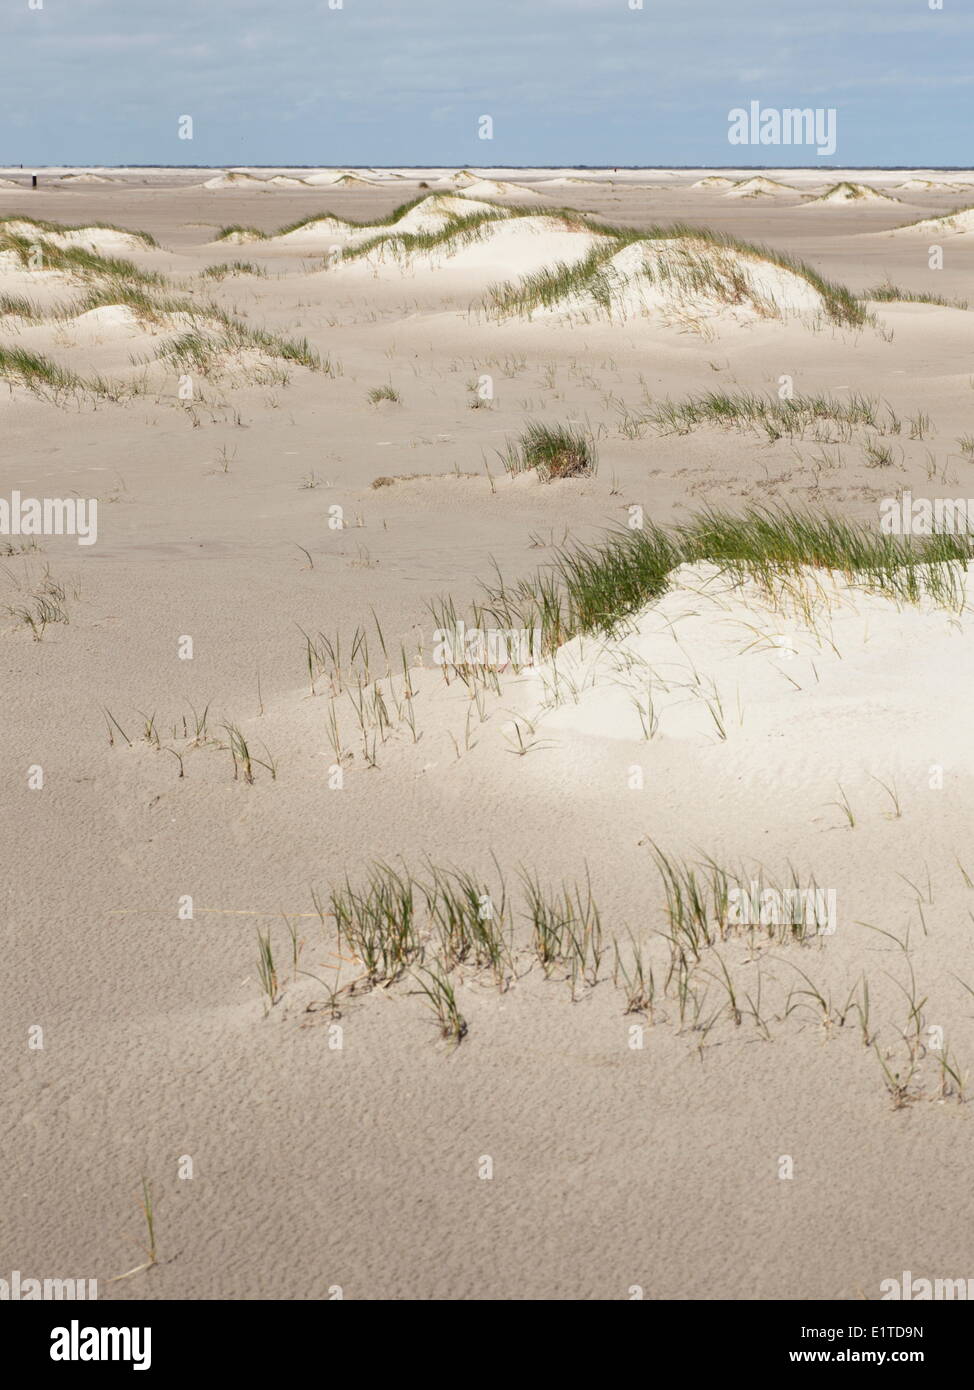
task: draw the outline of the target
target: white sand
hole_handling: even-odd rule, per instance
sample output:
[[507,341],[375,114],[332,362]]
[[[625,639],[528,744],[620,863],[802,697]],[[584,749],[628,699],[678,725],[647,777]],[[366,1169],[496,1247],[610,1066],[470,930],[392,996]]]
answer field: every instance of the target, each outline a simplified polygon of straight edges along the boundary
[[[710,262],[719,290],[680,291],[700,243],[634,243],[612,258],[612,313],[581,301],[498,322],[481,304],[488,285],[583,256],[594,236],[532,209],[429,256],[324,268],[315,254],[369,232],[437,228],[479,200],[431,197],[392,230],[382,222],[419,184],[453,177],[452,169],[363,171],[376,185],[303,184],[305,170],[261,168],[225,184],[219,170],[94,171],[116,182],[63,184],[64,167],[4,205],[102,237],[109,223],[153,233],[161,248],[125,247],[138,267],[162,270],[198,314],[142,316],[121,300],[83,310],[92,283],[0,253],[0,289],[34,310],[0,314],[0,345],[139,393],[119,399],[0,382],[2,497],[98,498],[98,542],[1,536],[0,637],[4,665],[3,778],[3,1110],[12,1136],[0,1180],[9,1268],[94,1276],[119,1299],[320,1298],[338,1284],[348,1298],[620,1299],[637,1283],[652,1297],[876,1299],[889,1276],[966,1277],[974,1264],[967,1155],[972,1112],[943,1083],[937,1029],[961,1075],[974,1076],[971,818],[974,810],[971,613],[898,605],[821,575],[805,607],[776,607],[753,583],[734,589],[705,565],[684,568],[628,634],[570,642],[538,669],[505,670],[481,699],[434,664],[430,597],[446,595],[465,619],[496,566],[511,588],[546,569],[560,545],[596,541],[634,516],[670,526],[707,507],[804,506],[877,525],[883,498],[970,495],[972,313],[931,303],[875,303],[877,322],[854,330],[825,322],[810,284],[764,259],[729,250]],[[693,184],[748,171],[580,170],[471,170],[500,183],[557,181],[600,219],[638,227],[690,219],[797,256],[857,292],[885,281],[951,298],[968,294],[974,256],[963,213],[940,273],[916,240],[941,231],[970,171],[826,171],[883,189],[928,177],[952,188],[913,191],[918,224],[890,238],[875,220],[913,215],[894,206],[815,207],[797,195],[824,189],[823,169],[772,171],[796,197],[710,198]],[[516,917],[518,974],[505,993],[468,962],[452,973],[468,1036],[451,1051],[414,979],[344,997],[333,1020],[325,991],[363,971],[327,917],[330,886],[361,882],[372,861],[467,868],[497,898],[496,855]],[[652,846],[676,856],[835,891],[836,933],[800,944],[734,931],[695,961],[682,1011],[664,934],[672,930]],[[712,391],[777,396],[785,376],[799,393],[864,394],[897,414],[899,433],[829,425],[794,440],[727,426],[660,434],[646,418],[654,405]],[[548,885],[591,883],[606,941],[597,985],[534,959],[519,868]],[[354,681],[334,700],[345,774],[335,789],[327,673],[309,683],[304,633],[351,648],[361,627],[389,721],[371,749],[359,730]],[[592,430],[597,473],[544,484],[534,471],[508,477],[499,457],[532,420]],[[211,301],[239,325],[312,345],[325,370],[251,346],[178,367],[157,355],[191,330],[216,343]],[[244,259],[267,273],[199,277],[234,256],[216,234],[228,222],[271,232],[314,213],[311,231],[248,244]],[[909,1099],[894,1109],[882,1065],[903,1074],[911,969],[924,1005]],[[628,1014],[612,941],[629,967],[634,943],[654,967],[655,1010]],[[34,638],[17,613],[55,581],[69,616]],[[153,1183],[159,1264],[110,1286],[142,1260],[141,1177]],[[281,998],[265,1013],[258,975],[258,931],[270,933]],[[257,758],[253,785],[233,763],[226,724],[239,728]],[[405,701],[399,644],[404,644],[414,700]],[[869,988],[867,1047],[855,1005]],[[385,385],[400,397],[374,406],[368,393]]]

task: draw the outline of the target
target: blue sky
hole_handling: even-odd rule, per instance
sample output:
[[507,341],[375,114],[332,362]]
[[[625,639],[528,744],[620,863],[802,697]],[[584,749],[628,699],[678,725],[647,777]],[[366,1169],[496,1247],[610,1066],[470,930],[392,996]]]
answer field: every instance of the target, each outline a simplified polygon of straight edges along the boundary
[[[922,0],[706,0],[617,0],[340,0],[263,0],[32,0],[5,0],[0,11],[0,164],[615,165],[972,165],[974,10],[973,0],[945,0],[939,12]],[[839,141],[833,158],[795,147],[736,148],[727,142],[728,112],[756,100],[764,107],[836,107]],[[478,119],[492,116],[494,139],[478,139]],[[194,139],[178,139],[178,121],[192,115]]]

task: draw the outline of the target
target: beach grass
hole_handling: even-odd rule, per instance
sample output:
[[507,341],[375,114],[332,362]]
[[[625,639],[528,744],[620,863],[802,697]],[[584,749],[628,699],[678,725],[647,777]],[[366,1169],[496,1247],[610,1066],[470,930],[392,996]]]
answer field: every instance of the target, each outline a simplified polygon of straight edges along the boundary
[[588,431],[576,425],[552,425],[542,422],[530,422],[517,441],[509,441],[506,450],[499,455],[507,472],[514,475],[535,468],[543,481],[580,476],[593,476],[597,470],[598,463],[594,440]]

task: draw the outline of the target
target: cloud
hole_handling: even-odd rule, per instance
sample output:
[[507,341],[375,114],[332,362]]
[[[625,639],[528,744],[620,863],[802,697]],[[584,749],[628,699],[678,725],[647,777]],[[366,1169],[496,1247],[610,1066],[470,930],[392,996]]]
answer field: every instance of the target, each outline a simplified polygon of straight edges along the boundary
[[[335,162],[727,163],[726,110],[751,97],[787,106],[846,104],[864,113],[859,135],[854,121],[844,122],[845,137],[867,162],[902,163],[921,129],[944,131],[939,163],[962,160],[969,44],[974,16],[873,0],[821,0],[801,8],[753,0],[646,0],[642,11],[618,0],[346,0],[339,10],[320,0],[172,0],[141,10],[129,0],[75,0],[36,11],[6,5],[0,12],[0,118],[17,139],[0,142],[6,157],[42,162],[320,162],[324,147]],[[174,122],[185,111],[198,116],[196,141],[174,144]],[[494,144],[476,140],[476,118],[487,111],[498,120]],[[904,94],[931,106],[910,115]]]

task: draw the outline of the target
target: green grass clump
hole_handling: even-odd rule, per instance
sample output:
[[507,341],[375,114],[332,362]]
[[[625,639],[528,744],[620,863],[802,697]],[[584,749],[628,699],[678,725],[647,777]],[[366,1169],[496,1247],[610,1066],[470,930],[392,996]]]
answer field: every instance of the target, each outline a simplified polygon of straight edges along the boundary
[[214,239],[215,241],[228,240],[236,236],[244,236],[249,239],[260,240],[267,239],[267,234],[255,227],[236,224],[231,224],[221,228]]
[[[677,545],[661,528],[650,525],[638,530],[620,530],[601,543],[558,548],[549,567],[510,586],[499,574],[496,582],[482,585],[482,598],[476,603],[470,627],[540,631],[542,651],[549,654],[579,634],[609,632],[665,592],[671,571],[682,561]],[[430,608],[440,627],[448,626],[441,616],[452,609],[435,605]]]
[[517,444],[509,442],[506,452],[501,456],[507,471],[513,474],[536,468],[543,481],[578,476],[593,476],[597,470],[597,455],[591,435],[579,427],[567,425],[552,426],[541,422],[533,422],[528,425]]
[[[819,569],[840,575],[853,585],[903,602],[918,603],[924,598],[956,611],[963,600],[963,567],[974,555],[973,538],[942,533],[927,537],[885,535],[865,525],[829,515],[785,509],[751,509],[741,515],[709,510],[668,531],[649,523],[638,530],[620,529],[601,542],[560,548],[547,568],[512,585],[502,578],[482,586],[482,598],[474,604],[468,628],[539,629],[546,655],[580,634],[609,634],[668,590],[671,575],[681,564],[712,563],[738,582],[751,579],[776,592],[784,579],[802,584],[802,570]],[[430,606],[435,618],[450,610],[448,603]]]
[[942,307],[951,307],[965,310],[969,308],[968,300],[949,300],[936,294],[906,290],[887,281],[881,285],[865,290],[861,297],[864,301],[885,302],[914,302],[931,304]]
[[0,345],[0,377],[19,382],[37,394],[56,398],[66,393],[82,389],[85,383],[79,375],[50,359],[20,348]]
[[24,297],[6,294],[0,294],[0,314],[23,318],[30,320],[36,320],[42,318],[42,313],[36,304]]
[[380,863],[373,868],[364,888],[354,889],[347,878],[343,887],[333,889],[330,896],[331,909],[337,924],[339,939],[363,962],[369,985],[391,983],[400,978],[410,965],[421,957],[421,945],[416,910],[415,884],[411,876]]
[[[262,240],[271,237],[280,237],[315,223],[325,221],[337,222],[351,229],[367,227],[392,227],[405,215],[432,195],[420,195],[398,206],[383,217],[372,217],[363,221],[356,221],[337,214],[327,209],[322,209],[306,215],[292,222],[281,226],[271,233],[265,233],[252,226],[233,225],[222,227],[215,240],[225,240],[236,234]],[[494,218],[506,216],[506,210],[499,207],[489,217]],[[376,236],[375,241],[384,239]],[[454,214],[444,214],[452,218]],[[464,221],[469,219],[459,217]]]
[[439,229],[417,232],[400,232],[378,233],[364,241],[342,249],[341,261],[355,261],[380,250],[396,259],[405,259],[412,255],[428,254],[438,249],[458,249],[483,237],[487,227],[498,219],[494,213],[476,213],[463,217],[447,213],[448,221]]
[[841,181],[827,188],[824,193],[818,196],[814,201],[824,201],[830,196],[844,191],[852,201],[865,199],[868,195],[864,189],[847,181]]
[[327,365],[323,365],[319,354],[309,343],[306,337],[299,340],[285,338],[262,329],[245,325],[213,304],[202,311],[218,321],[222,329],[217,349],[236,350],[250,348],[284,360],[298,364],[314,371],[330,370]]
[[[324,221],[333,221],[349,227],[360,224],[349,223],[347,219],[339,217],[327,212],[315,212],[307,215],[291,223],[279,227],[272,235],[277,238],[301,229],[307,226]],[[372,223],[363,225],[377,225]]]
[[220,263],[206,268],[200,272],[200,279],[221,280],[229,276],[250,275],[256,277],[266,278],[267,273],[264,268],[254,263],[236,260],[231,262]]
[[328,361],[323,362],[319,354],[304,337],[298,340],[285,338],[262,329],[245,325],[217,306],[209,305],[191,308],[198,325],[172,339],[159,350],[157,357],[177,370],[194,369],[202,375],[211,375],[219,368],[221,354],[249,350],[261,353],[269,357],[303,366],[312,371],[322,371],[335,376],[337,369]]
[[68,394],[78,397],[97,397],[117,401],[138,393],[141,388],[134,384],[115,381],[101,377],[83,377],[49,358],[18,348],[0,345],[0,379],[18,382],[41,398],[60,404]]
[[205,377],[215,369],[218,350],[214,339],[197,330],[190,330],[177,336],[161,347],[157,355],[157,360],[166,363],[177,371],[194,370]]
[[435,1014],[441,1037],[458,1045],[468,1032],[468,1023],[459,1011],[454,987],[445,969],[438,964],[431,969],[423,967],[414,976],[419,988],[412,992],[425,996]]
[[42,270],[57,270],[86,279],[105,278],[128,281],[145,285],[161,286],[167,283],[166,277],[157,272],[140,269],[129,259],[103,256],[82,247],[62,248],[42,237],[33,240],[22,235],[4,232],[0,228],[0,251],[7,250],[15,253],[25,268],[33,268],[34,248],[39,247],[42,254]]
[[793,575],[804,568],[816,568],[839,574],[865,589],[914,604],[926,596],[947,607],[956,608],[961,596],[961,568],[974,554],[972,537],[942,533],[927,537],[885,535],[863,524],[832,515],[796,510],[750,509],[741,515],[706,510],[676,531],[682,556],[686,562],[709,561],[740,579],[753,578],[771,586],[780,575]]
[[401,404],[401,397],[400,392],[390,385],[384,384],[384,385],[370,389],[367,394],[367,398],[370,404],[376,405],[384,401]]
[[29,629],[35,641],[41,641],[45,630],[51,624],[67,624],[70,620],[67,605],[67,594],[64,584],[54,579],[46,566],[41,580],[35,584],[18,585],[20,592],[18,602],[5,606],[5,613],[19,624]]
[[506,907],[506,891],[502,882],[496,903],[492,901],[483,881],[465,870],[440,868],[429,863],[430,880],[421,885],[430,924],[436,940],[440,958],[447,970],[465,964],[491,970],[499,981],[512,968],[511,945],[505,933]]
[[26,214],[8,213],[0,217],[0,232],[7,223],[28,223],[39,231],[56,234],[84,230],[98,231],[103,230],[115,231],[136,238],[148,248],[158,248],[158,243],[152,235],[140,230],[135,230],[104,222],[89,222],[73,224],[63,224]]
[[655,405],[643,418],[660,432],[683,434],[705,425],[742,429],[761,429],[773,441],[782,437],[803,437],[810,429],[817,438],[829,440],[834,425],[847,440],[855,427],[869,427],[881,433],[900,433],[900,422],[889,409],[883,417],[878,400],[854,393],[840,400],[827,395],[798,395],[783,400],[776,396],[763,397],[750,392],[722,392],[712,391],[677,402],[667,401]]
[[130,308],[143,322],[160,323],[166,316],[176,314],[196,315],[198,307],[188,299],[154,293],[142,283],[131,284],[122,280],[112,279],[99,282],[87,291],[83,298],[76,303],[63,306],[59,312],[60,316],[74,316],[100,307],[123,306]]
[[585,257],[573,262],[560,262],[523,277],[517,281],[491,286],[488,292],[486,306],[489,313],[496,317],[519,315],[528,316],[538,308],[550,308],[572,296],[588,294],[599,308],[608,313],[611,307],[611,286],[602,273],[604,265],[625,244],[612,242],[608,246],[592,248]]

